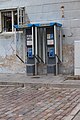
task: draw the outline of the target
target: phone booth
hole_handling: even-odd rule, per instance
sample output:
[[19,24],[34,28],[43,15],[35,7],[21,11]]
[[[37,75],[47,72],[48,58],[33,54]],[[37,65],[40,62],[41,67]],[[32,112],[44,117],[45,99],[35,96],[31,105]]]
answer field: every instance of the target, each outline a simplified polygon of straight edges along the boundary
[[35,52],[35,56],[39,59],[39,63],[38,61],[34,61],[36,62],[35,65],[35,69],[38,70],[34,72],[37,74],[52,74],[57,75],[59,72],[59,63],[62,62],[62,43],[61,26],[62,26],[61,24],[52,22],[52,23],[39,24],[35,24],[35,49],[36,47]]
[[34,26],[32,24],[29,24],[25,25],[14,25],[15,29],[15,33],[16,45],[16,56],[26,65],[26,69],[27,75],[35,75],[35,58],[33,54],[33,52],[34,46],[33,48],[34,36],[35,38],[34,34],[35,30],[34,32]]
[[[15,38],[17,39],[15,40],[19,42],[17,43],[17,45],[20,47],[21,42],[20,43],[19,41],[23,41],[22,42],[23,46],[22,50],[24,51],[23,58],[24,58],[24,62],[26,65],[26,69],[27,75],[39,75],[50,74],[57,75],[59,72],[59,63],[62,62],[62,36],[61,27],[62,25],[58,23],[53,22],[51,23],[47,23],[41,24],[43,23],[35,24],[31,24],[19,26],[18,25],[14,25],[14,26],[16,29],[16,36],[19,36]],[[23,35],[22,39],[19,37],[20,31],[24,34]],[[17,57],[21,59],[20,55],[16,55],[19,56]],[[21,50],[22,49],[17,50],[20,52]]]

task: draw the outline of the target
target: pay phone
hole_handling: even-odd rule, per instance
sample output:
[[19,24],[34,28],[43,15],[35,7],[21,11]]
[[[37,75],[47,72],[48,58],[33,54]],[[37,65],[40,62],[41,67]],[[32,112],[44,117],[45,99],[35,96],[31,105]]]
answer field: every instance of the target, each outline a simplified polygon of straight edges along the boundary
[[49,58],[55,57],[54,47],[53,49],[52,47],[49,51]]
[[32,52],[32,48],[28,48],[28,54],[27,52],[28,56],[29,60],[31,58],[33,58]]

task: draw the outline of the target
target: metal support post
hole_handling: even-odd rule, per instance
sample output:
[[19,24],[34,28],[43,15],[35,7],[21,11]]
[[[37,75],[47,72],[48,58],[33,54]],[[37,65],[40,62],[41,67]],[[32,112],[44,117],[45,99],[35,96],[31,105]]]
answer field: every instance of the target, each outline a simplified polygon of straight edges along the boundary
[[19,6],[17,9],[17,15],[18,13],[17,18],[18,24],[19,26]]
[[45,64],[46,62],[46,53],[45,55],[46,51],[46,42],[45,35],[46,37],[45,33],[46,35],[46,29],[44,27],[43,32],[43,60]]
[[[37,45],[37,27],[35,27],[35,55],[36,57],[38,53],[37,48],[38,50]],[[35,57],[35,75],[39,74],[38,73],[37,63],[37,59]]]
[[60,59],[62,63],[62,30],[60,26]]
[[56,25],[54,25],[54,35],[55,47],[55,53],[56,57],[55,55],[56,59],[56,76],[58,73],[58,64],[57,51],[57,34]]
[[34,57],[34,27],[32,27],[32,54]]

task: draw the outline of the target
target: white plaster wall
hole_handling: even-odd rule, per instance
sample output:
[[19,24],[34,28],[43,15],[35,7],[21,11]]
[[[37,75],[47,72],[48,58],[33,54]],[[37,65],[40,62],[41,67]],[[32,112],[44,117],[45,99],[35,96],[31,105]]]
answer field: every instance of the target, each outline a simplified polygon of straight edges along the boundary
[[1,34],[0,37],[0,73],[24,73],[25,71],[25,66],[16,56],[16,43],[14,38],[14,34]]

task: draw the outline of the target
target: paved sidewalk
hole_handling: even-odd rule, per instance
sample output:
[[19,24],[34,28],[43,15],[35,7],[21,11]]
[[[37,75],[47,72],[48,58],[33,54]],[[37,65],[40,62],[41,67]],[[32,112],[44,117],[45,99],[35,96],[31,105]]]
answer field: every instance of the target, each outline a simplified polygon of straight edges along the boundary
[[74,88],[80,88],[80,80],[66,80],[66,76],[64,75],[52,76],[54,75],[49,75],[35,76],[28,76],[25,74],[0,74],[0,84],[9,84],[7,85],[12,84],[13,85],[14,84],[18,84],[16,83],[20,84],[21,83],[25,85],[28,84],[35,84],[44,85],[42,84],[47,85],[52,85],[53,87],[57,87],[60,88],[62,87],[67,88],[65,87]]
[[59,83],[61,83],[63,80],[64,82],[65,76],[59,75],[58,76],[48,75],[34,76],[28,76],[25,74],[0,74],[0,82],[3,82],[1,81],[6,82],[13,82],[26,83],[41,83],[46,84],[44,83],[48,84]]

